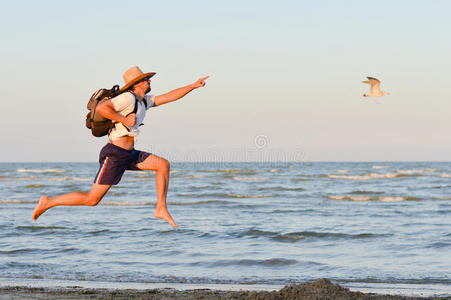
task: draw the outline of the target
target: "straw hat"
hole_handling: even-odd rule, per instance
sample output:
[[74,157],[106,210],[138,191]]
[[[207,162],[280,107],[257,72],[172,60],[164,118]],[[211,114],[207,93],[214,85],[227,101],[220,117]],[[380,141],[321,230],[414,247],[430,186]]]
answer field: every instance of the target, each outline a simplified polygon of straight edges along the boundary
[[123,77],[125,84],[120,90],[122,92],[128,89],[135,84],[144,79],[149,78],[150,78],[156,74],[155,72],[143,73],[139,67],[135,66],[126,71],[123,76]]

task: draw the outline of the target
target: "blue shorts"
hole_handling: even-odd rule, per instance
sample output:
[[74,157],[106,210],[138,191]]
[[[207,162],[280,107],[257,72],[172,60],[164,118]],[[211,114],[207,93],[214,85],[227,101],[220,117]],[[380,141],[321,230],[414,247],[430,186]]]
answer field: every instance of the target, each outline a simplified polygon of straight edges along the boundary
[[130,150],[127,150],[109,143],[103,147],[100,153],[99,158],[100,167],[93,182],[102,185],[115,185],[119,183],[123,175],[126,170],[136,170],[135,165],[145,160],[145,159],[152,154],[134,149]]

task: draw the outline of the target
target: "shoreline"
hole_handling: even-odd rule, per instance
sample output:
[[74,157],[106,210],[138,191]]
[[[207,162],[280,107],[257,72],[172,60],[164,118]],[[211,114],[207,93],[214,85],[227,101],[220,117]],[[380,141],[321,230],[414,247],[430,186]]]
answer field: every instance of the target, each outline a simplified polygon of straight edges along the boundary
[[326,279],[320,279],[313,282],[300,283],[283,286],[279,285],[225,284],[199,284],[177,283],[149,283],[115,282],[78,281],[60,280],[24,279],[10,279],[0,278],[0,300],[7,299],[41,299],[45,298],[70,299],[175,299],[306,299],[313,297],[336,299],[441,299],[448,298],[451,294],[451,287],[446,285],[396,284],[379,284],[365,283],[335,284]]

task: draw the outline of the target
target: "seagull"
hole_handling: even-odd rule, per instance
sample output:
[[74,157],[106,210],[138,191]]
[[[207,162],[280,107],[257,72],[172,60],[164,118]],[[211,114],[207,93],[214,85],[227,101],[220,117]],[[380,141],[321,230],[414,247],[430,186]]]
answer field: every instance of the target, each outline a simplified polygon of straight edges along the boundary
[[369,94],[365,94],[362,96],[367,97],[380,97],[384,95],[389,94],[388,92],[382,92],[379,87],[380,87],[380,81],[377,79],[373,77],[367,77],[368,80],[366,81],[361,81],[364,83],[370,84],[371,86],[371,93]]

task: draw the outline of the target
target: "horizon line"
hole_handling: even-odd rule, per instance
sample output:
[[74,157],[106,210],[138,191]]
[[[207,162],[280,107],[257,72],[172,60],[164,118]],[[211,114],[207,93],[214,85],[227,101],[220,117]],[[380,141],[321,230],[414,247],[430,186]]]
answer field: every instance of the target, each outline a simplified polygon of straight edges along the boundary
[[[374,160],[316,160],[294,161],[276,161],[278,160],[270,161],[251,161],[253,160],[245,161],[238,161],[240,160],[232,161],[185,161],[175,160],[169,162],[176,163],[394,163],[394,162],[398,163],[402,162],[409,163],[407,162],[422,163],[451,163],[451,160],[406,160]],[[0,161],[1,164],[6,163],[99,163],[95,161],[13,161],[9,162],[5,161]]]

